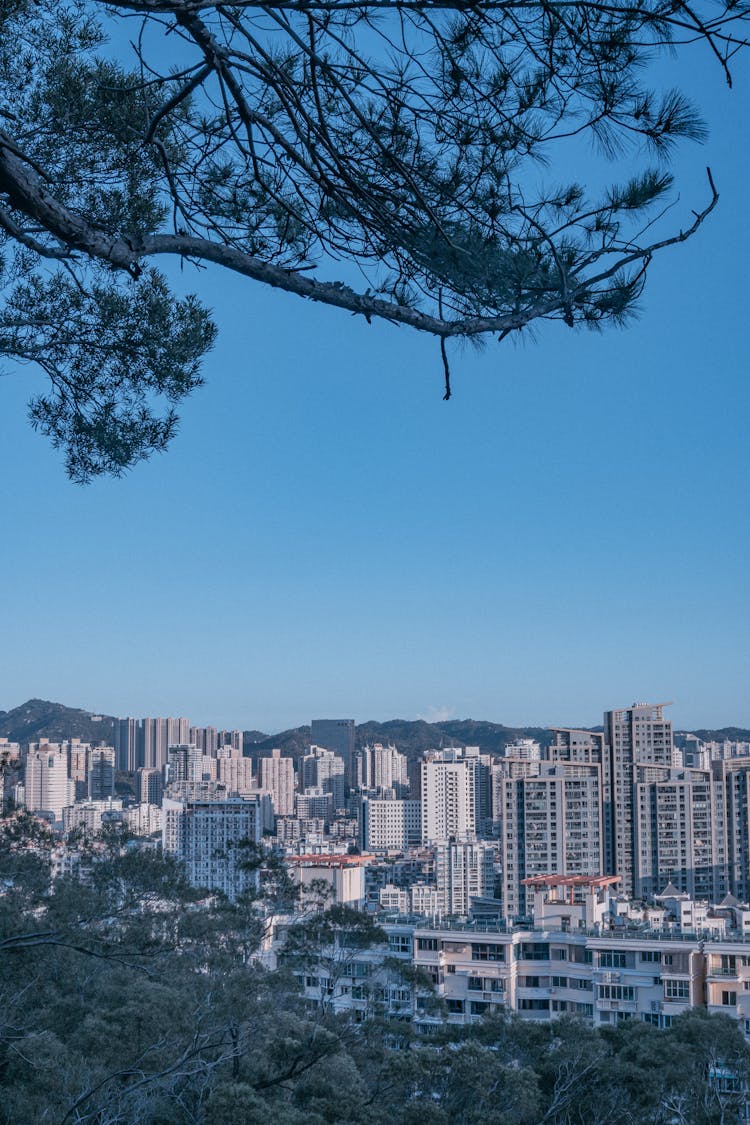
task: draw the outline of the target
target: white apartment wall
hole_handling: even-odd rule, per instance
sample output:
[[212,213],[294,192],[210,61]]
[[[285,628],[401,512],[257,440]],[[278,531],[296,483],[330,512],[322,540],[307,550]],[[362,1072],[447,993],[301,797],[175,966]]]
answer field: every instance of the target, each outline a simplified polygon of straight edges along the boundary
[[361,842],[364,851],[379,851],[393,849],[404,850],[420,841],[421,832],[422,806],[418,800],[387,800],[364,798],[361,804]]
[[428,761],[421,764],[422,814],[422,841],[428,843],[451,839],[463,840],[476,833],[476,811],[473,772],[468,764],[462,761],[448,762]]
[[25,776],[25,799],[27,809],[32,812],[48,812],[52,814],[55,822],[62,822],[63,809],[73,804],[75,797],[75,786],[68,773],[68,755],[66,750],[49,745],[29,752],[26,763]]

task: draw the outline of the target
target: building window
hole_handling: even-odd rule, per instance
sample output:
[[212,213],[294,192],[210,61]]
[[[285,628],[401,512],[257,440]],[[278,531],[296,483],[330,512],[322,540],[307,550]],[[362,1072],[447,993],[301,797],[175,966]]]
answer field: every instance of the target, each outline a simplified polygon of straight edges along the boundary
[[635,988],[631,986],[615,985],[599,985],[598,991],[599,999],[618,1001],[629,1001],[631,1002],[635,1000]]
[[389,951],[399,953],[409,953],[411,950],[411,940],[409,935],[401,934],[391,934],[388,938]]
[[626,968],[626,956],[625,952],[603,951],[599,955],[599,967],[604,968]]
[[690,983],[688,980],[668,979],[664,982],[665,988],[665,998],[669,1000],[689,1000],[690,996]]
[[722,993],[722,998],[721,1002],[722,1006],[736,1006],[737,998],[736,991],[723,990]]
[[482,961],[501,962],[505,960],[505,951],[503,946],[486,943],[472,943],[472,960],[477,961]]
[[423,951],[438,951],[438,940],[435,938],[417,938],[417,949]]

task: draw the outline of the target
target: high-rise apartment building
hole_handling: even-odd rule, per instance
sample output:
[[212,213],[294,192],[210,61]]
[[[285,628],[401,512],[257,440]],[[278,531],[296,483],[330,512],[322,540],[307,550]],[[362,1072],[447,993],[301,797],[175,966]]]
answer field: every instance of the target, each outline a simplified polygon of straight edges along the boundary
[[491,824],[491,783],[490,756],[481,754],[476,746],[428,752],[421,766],[422,833],[424,842],[435,842],[452,839],[464,840],[487,830]]
[[66,749],[68,756],[68,773],[75,786],[75,794],[76,800],[86,798],[88,794],[88,772],[90,744],[75,738],[60,744],[62,749]]
[[133,718],[115,719],[114,726],[114,743],[117,771],[132,772],[144,764],[139,758],[139,724],[137,719]]
[[717,900],[723,888],[745,903],[750,900],[750,761],[740,758],[712,761],[711,774],[713,784],[715,832],[714,837],[715,856],[714,861],[717,872],[723,873],[725,881],[724,888],[718,885],[714,896]]
[[115,751],[113,747],[99,746],[101,747],[90,747],[87,752],[87,794],[89,801],[105,801],[114,796],[115,788]]
[[320,787],[310,787],[297,794],[295,800],[295,812],[297,817],[302,820],[316,819],[328,823],[332,820],[334,808],[332,793]]
[[136,790],[138,801],[142,804],[161,805],[163,793],[163,771],[153,768],[144,768],[136,770]]
[[504,749],[504,756],[508,758],[524,760],[540,760],[542,756],[540,743],[533,739],[529,739],[521,738],[507,744]]
[[261,839],[261,821],[258,801],[239,797],[220,800],[186,798],[176,799],[165,798],[162,809],[162,842],[164,851],[175,856],[185,866],[188,879],[194,886],[223,893],[231,900],[257,886],[258,871],[248,869],[242,844],[245,840],[258,846]]
[[218,748],[229,746],[238,751],[243,752],[244,746],[243,732],[240,730],[218,730],[217,742]]
[[602,765],[605,751],[605,736],[603,732],[599,732],[568,728],[551,728],[551,732],[554,736],[548,752],[549,760],[556,762],[573,762]]
[[525,880],[531,877],[555,874],[562,876],[597,876],[601,874],[603,861],[601,798],[601,766],[595,763],[542,763],[537,776],[503,776],[501,764],[493,773],[495,788],[495,822],[501,856],[503,912],[509,918],[528,914],[530,903]]
[[380,791],[393,789],[397,797],[404,797],[409,790],[408,761],[406,756],[400,753],[395,746],[375,744],[364,748],[355,754],[355,784],[360,788]]
[[679,770],[647,765],[636,766],[634,810],[634,893],[639,898],[660,894],[668,883],[694,898],[717,900],[725,891],[724,883],[714,865],[717,850],[715,846],[715,805],[711,775],[707,770]]
[[0,815],[2,815],[6,802],[9,798],[11,790],[10,780],[20,760],[20,745],[4,737],[0,737]]
[[60,745],[47,743],[38,745],[31,744],[25,766],[25,801],[28,811],[48,814],[54,822],[62,822],[63,809],[73,804],[75,799],[75,786],[69,775],[68,756],[67,750]]
[[199,747],[205,754],[210,756],[215,754],[219,744],[219,733],[216,727],[208,726],[206,727],[190,727],[188,740]]
[[247,794],[254,789],[255,783],[252,766],[252,759],[243,756],[242,750],[225,745],[217,750],[216,764],[218,781],[226,787],[228,794]]
[[204,754],[201,748],[189,743],[170,747],[168,752],[167,775],[170,784],[211,782],[216,780],[217,774],[217,759]]
[[345,803],[346,781],[345,773],[346,765],[343,758],[332,751],[316,745],[312,745],[308,754],[301,759],[300,766],[301,787],[305,789],[315,787],[319,787],[333,795],[333,804],[334,810],[342,808]]
[[141,764],[147,767],[162,768],[167,762],[170,747],[189,743],[190,721],[186,718],[143,718],[142,723],[143,751],[143,760]]
[[140,767],[153,768],[161,768],[167,763],[168,751],[171,746],[186,744],[190,741],[190,721],[185,718],[145,718],[138,720],[131,718],[115,720],[114,742],[116,757],[116,769],[121,770],[133,771]]
[[635,877],[634,806],[635,765],[652,765],[672,768],[674,759],[672,723],[664,718],[663,708],[669,704],[634,703],[630,708],[605,712],[604,718],[604,736],[607,748],[604,754],[602,783],[603,787],[605,859],[606,872],[621,876],[623,893],[630,895],[634,893]]
[[393,849],[404,850],[421,843],[421,802],[414,800],[387,800],[364,797],[361,802],[360,817],[360,844],[364,852]]
[[436,882],[438,909],[442,916],[468,917],[473,899],[492,897],[494,892],[494,865],[496,849],[493,844],[482,842],[452,841],[438,844],[435,849],[436,863]]
[[260,770],[261,788],[270,792],[273,800],[275,815],[280,816],[287,816],[292,814],[294,810],[295,787],[294,764],[292,759],[283,757],[279,749],[272,749],[271,756],[260,759]]

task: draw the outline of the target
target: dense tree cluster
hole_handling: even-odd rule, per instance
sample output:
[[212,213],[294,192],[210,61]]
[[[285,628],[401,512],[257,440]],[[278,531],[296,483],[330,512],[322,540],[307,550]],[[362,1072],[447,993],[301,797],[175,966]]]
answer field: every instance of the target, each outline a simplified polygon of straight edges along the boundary
[[[155,853],[127,848],[115,837],[100,842],[76,873],[50,881],[50,839],[35,823],[20,816],[4,821],[0,838],[0,1117],[1,1125],[25,1125],[29,1122],[161,1125],[330,1125],[540,1125],[702,1125],[735,1121],[748,1071],[749,1052],[734,1022],[696,1012],[679,1018],[666,1033],[640,1023],[624,1023],[601,1032],[567,1018],[545,1025],[513,1018],[487,1019],[467,1029],[442,1027],[431,1039],[418,1038],[408,1024],[388,1022],[376,1007],[362,1024],[301,1001],[292,969],[311,963],[333,944],[358,948],[383,936],[370,921],[337,907],[292,931],[285,970],[269,972],[252,960],[264,931],[259,899],[231,904],[188,888],[175,864]],[[264,857],[257,857],[270,893],[283,896],[287,889]]]
[[[66,451],[68,471],[77,481],[124,469],[167,444],[177,424],[174,406],[200,382],[200,361],[216,335],[210,314],[195,297],[176,300],[156,263],[167,259],[214,267],[359,315],[418,329],[438,338],[449,396],[448,340],[509,336],[544,318],[595,328],[624,321],[633,311],[654,254],[694,234],[719,198],[710,175],[705,197],[665,220],[674,195],[666,161],[675,142],[706,135],[700,114],[680,91],[653,89],[648,64],[662,51],[700,40],[729,80],[733,57],[744,43],[746,7],[731,0],[666,0],[545,2],[438,0],[247,0],[233,4],[192,0],[10,0],[0,8],[0,241],[4,303],[0,317],[0,353],[41,367],[51,386],[31,403],[31,421]],[[599,187],[556,173],[556,163],[591,163],[591,149],[608,159],[628,157]]]

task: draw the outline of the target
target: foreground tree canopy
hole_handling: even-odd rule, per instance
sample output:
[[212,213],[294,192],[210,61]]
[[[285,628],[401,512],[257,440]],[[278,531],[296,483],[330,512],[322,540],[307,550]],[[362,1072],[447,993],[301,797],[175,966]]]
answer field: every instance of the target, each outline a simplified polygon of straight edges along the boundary
[[[176,427],[175,405],[200,382],[200,360],[215,338],[215,327],[197,297],[175,298],[157,264],[166,258],[214,266],[356,314],[412,327],[438,338],[450,395],[446,340],[510,335],[541,318],[594,327],[622,322],[634,308],[654,253],[692,235],[719,198],[709,172],[704,200],[666,216],[673,182],[664,162],[676,141],[705,135],[699,114],[679,91],[654,92],[645,66],[660,50],[700,40],[730,82],[732,58],[744,43],[746,6],[733,0],[699,1],[489,0],[480,4],[451,0],[288,0],[228,4],[189,0],[7,0],[0,9],[0,207],[5,302],[0,316],[0,352],[42,367],[51,389],[31,402],[31,421],[65,451],[69,475],[82,482],[101,472],[118,473],[167,444]],[[589,154],[592,146],[606,158],[632,151],[630,179],[595,193],[554,173],[558,154]]]
[[78,872],[50,881],[49,854],[54,842],[40,823],[22,815],[0,820],[0,1125],[133,1125],[516,1125],[727,1125],[738,1120],[750,1083],[750,1052],[735,1021],[697,1011],[679,1016],[667,1032],[633,1020],[598,1031],[568,1017],[539,1025],[511,1017],[488,1017],[466,1028],[435,1025],[433,1038],[418,1037],[409,1023],[390,1021],[374,990],[363,1022],[333,1013],[326,1002],[302,1002],[295,978],[308,972],[336,971],[331,942],[348,958],[384,937],[368,917],[335,906],[290,931],[286,965],[273,973],[252,960],[264,933],[263,905],[278,907],[286,892],[269,857],[261,857],[263,897],[231,902],[193,890],[169,857],[124,847],[116,832],[82,850]]

